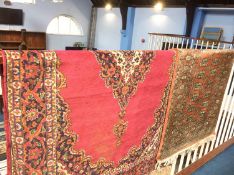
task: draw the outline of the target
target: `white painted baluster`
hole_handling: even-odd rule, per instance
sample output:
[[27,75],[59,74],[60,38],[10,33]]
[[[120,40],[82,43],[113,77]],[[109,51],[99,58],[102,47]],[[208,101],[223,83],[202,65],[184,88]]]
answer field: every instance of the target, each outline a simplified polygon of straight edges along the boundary
[[151,50],[153,50],[153,41],[154,35],[151,35],[151,41],[150,46],[151,44]]
[[174,48],[175,42],[175,37],[173,37],[173,43],[172,41],[173,45],[172,43],[172,48]]
[[197,49],[199,39],[198,41],[197,39],[195,49]]
[[214,45],[215,43],[213,41],[211,49],[213,50],[214,49]]
[[157,46],[157,50],[160,50],[161,37],[163,36],[157,36],[158,38]]
[[158,50],[157,49],[158,44],[157,46],[158,39],[158,36],[156,34],[155,36],[155,45],[154,50]]
[[155,34],[154,45],[154,50],[157,50],[157,40],[158,36],[156,35]]
[[217,48],[218,50],[220,47],[220,43],[219,41]]
[[209,41],[207,41],[206,45],[206,49],[208,49],[209,43]]
[[213,150],[214,149],[215,141],[216,137],[213,141],[212,139],[211,145],[209,149],[209,152]]
[[167,50],[168,48],[168,44],[169,40],[168,36],[165,36],[165,45],[164,50]]
[[170,49],[171,45],[172,37],[169,37],[169,45],[168,49]]
[[221,145],[224,141],[225,133],[226,133],[230,118],[229,111],[227,112],[227,116],[225,116],[226,121],[225,119],[224,121],[224,123],[221,133],[220,143]]
[[206,155],[208,153],[210,145],[211,145],[211,144],[210,140],[209,142],[207,142],[205,149],[204,155]]
[[174,161],[173,161],[170,175],[174,175],[175,174],[175,170],[178,156],[177,155],[174,159]]
[[198,148],[196,148],[193,155],[192,163],[196,161],[197,159],[197,154]]
[[163,35],[162,37],[161,35],[158,41],[158,48],[157,46],[158,50],[161,50],[161,44]]
[[162,44],[162,50],[166,50],[167,44],[167,38],[168,37],[164,36],[164,40]]
[[[226,88],[223,100],[220,111],[219,115],[218,120],[215,131],[216,131],[217,135],[215,146],[216,148],[219,144],[220,140],[221,132],[217,133],[219,125],[220,123],[220,126],[221,130],[222,130],[224,122],[224,117],[225,117],[227,112],[227,108],[230,102],[230,96],[226,94],[228,94],[228,92],[230,85],[234,70],[234,64],[233,64],[231,72],[231,74],[228,81],[227,88]],[[234,83],[232,83],[231,86],[233,88]]]
[[181,45],[181,49],[185,48],[184,47],[184,39],[183,37]]
[[204,149],[205,143],[203,143],[200,150],[198,159],[200,159],[202,157]]
[[[228,110],[230,103],[230,99],[231,99],[230,95],[228,95],[227,100],[227,104],[225,109],[224,110],[221,122],[220,129],[219,129],[217,138],[215,146],[216,147],[221,144],[223,143],[223,138],[226,131],[228,120],[229,122],[229,116],[228,118],[229,113],[228,113],[229,111]],[[234,84],[233,82],[232,86],[233,88],[233,84]]]
[[[227,126],[230,125],[231,121],[231,119],[233,112],[232,114],[232,110],[234,107],[234,99],[231,95],[232,95],[232,91],[231,90],[229,96],[231,96],[232,99],[231,100],[230,107],[229,105],[228,112],[229,112],[227,117],[223,132],[222,131],[221,142],[222,144],[226,139],[227,141],[227,137],[228,133],[227,132],[230,127]],[[234,83],[234,82],[232,83],[233,85]],[[226,138],[225,136],[226,133]]]
[[[234,107],[233,106],[231,107],[230,108],[229,112],[231,113],[230,126],[231,126],[229,130],[228,128],[227,136],[228,134],[227,138],[231,138],[233,136],[234,124]],[[233,94],[234,90],[234,89],[231,88],[230,90],[230,94],[228,94],[232,97],[232,101],[234,98]],[[234,79],[232,83],[233,85],[234,83]],[[232,103],[234,103],[233,101]]]
[[233,137],[234,135],[234,124],[231,131],[232,132],[231,137]]
[[149,35],[148,42],[148,49],[151,50],[152,50],[151,45],[152,38],[150,33]]
[[226,134],[224,141],[226,141],[231,138],[229,136],[231,131],[231,127],[232,127],[234,123],[232,122],[234,122],[234,118],[233,113],[234,112],[232,108],[230,111],[230,116],[231,114],[229,124]]
[[187,37],[186,48],[187,49],[188,48],[189,40]]
[[174,47],[174,37],[171,37],[171,49],[175,48]]
[[188,153],[186,162],[185,167],[186,167],[190,164],[191,156],[192,151],[189,151]]
[[168,45],[167,50],[171,49],[170,48],[170,37],[168,37]]
[[180,38],[178,36],[177,43],[177,50],[179,48]]
[[153,36],[152,51],[153,50],[155,50],[156,45],[155,40],[156,42],[156,35]]
[[224,42],[223,49],[225,49],[226,44]]
[[159,49],[160,47],[160,50],[163,50],[163,48],[164,36],[162,36],[160,45]]
[[202,40],[200,48],[202,51],[203,47],[204,40]]
[[193,45],[194,41],[192,38],[191,43],[190,49],[193,49]]
[[153,41],[154,35],[151,35],[151,38],[150,49],[153,50]]
[[[228,136],[229,139],[233,136],[232,131],[234,130],[234,118],[232,120],[231,126],[232,126],[230,130],[230,132]],[[234,116],[233,116],[234,117]]]
[[185,156],[185,152],[181,154],[180,163],[179,164],[178,171],[179,173],[182,169],[183,164]]

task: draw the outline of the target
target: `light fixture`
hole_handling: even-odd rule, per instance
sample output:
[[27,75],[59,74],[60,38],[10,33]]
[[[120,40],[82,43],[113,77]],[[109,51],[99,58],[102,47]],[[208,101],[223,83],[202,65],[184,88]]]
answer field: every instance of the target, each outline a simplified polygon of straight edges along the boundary
[[112,5],[109,3],[107,3],[105,7],[106,10],[111,10],[112,9]]
[[4,0],[4,5],[9,6],[11,5],[11,1],[9,0]]
[[[32,4],[36,4],[36,0],[4,0],[4,5],[11,5],[13,3],[17,3]],[[50,0],[51,2],[56,3],[60,3],[64,1],[65,0]],[[41,0],[44,1],[46,0]]]
[[63,0],[51,0],[55,3],[59,3],[63,2]]
[[163,10],[163,3],[162,2],[158,2],[154,5],[154,9],[158,12]]
[[36,2],[36,0],[10,0],[12,4],[13,3],[18,3],[31,4],[35,4]]

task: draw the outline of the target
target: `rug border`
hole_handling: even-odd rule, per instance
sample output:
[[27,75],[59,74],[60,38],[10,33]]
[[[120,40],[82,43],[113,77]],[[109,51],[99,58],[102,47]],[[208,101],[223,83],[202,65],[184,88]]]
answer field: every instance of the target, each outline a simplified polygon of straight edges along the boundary
[[175,81],[174,81],[177,74],[177,64],[179,56],[179,50],[177,49],[172,49],[168,50],[174,52],[173,59],[173,61],[171,69],[174,69],[170,71],[172,71],[171,80],[169,78],[169,83],[170,81],[172,82],[169,94],[167,107],[166,112],[164,124],[161,137],[159,149],[156,157],[157,160],[160,160],[162,148],[163,148],[164,138],[165,140],[166,130],[168,125],[169,119],[169,113],[171,104],[172,94],[173,96],[173,91],[175,83]]
[[6,91],[7,93],[7,79],[6,74],[7,74],[6,56],[4,51],[2,51],[2,60],[3,64],[2,87],[2,92],[4,108],[3,114],[4,116],[4,127],[6,135],[6,149],[7,167],[7,175],[11,175],[11,163],[12,165],[11,158],[11,146],[10,133],[9,122],[8,107],[7,102],[8,104],[7,96]]

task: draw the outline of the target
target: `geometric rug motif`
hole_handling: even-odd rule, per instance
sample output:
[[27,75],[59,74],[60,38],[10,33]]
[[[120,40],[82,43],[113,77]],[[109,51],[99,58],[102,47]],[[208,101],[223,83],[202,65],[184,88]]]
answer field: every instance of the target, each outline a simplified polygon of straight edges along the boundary
[[178,50],[173,78],[173,82],[171,90],[171,96],[169,100],[167,116],[166,115],[168,121],[164,128],[163,135],[164,140],[162,140],[161,151],[158,156],[160,159],[164,159],[185,148],[215,133],[215,129],[223,97],[233,63],[234,59],[234,51],[204,50]]

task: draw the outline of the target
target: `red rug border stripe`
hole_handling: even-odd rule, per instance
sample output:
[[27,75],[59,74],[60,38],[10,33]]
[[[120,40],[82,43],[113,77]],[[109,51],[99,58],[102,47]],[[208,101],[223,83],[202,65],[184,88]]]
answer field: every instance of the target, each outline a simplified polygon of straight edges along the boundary
[[158,160],[160,160],[161,153],[165,137],[169,118],[169,114],[171,103],[171,101],[173,93],[172,93],[174,88],[175,80],[174,82],[176,75],[177,66],[176,62],[177,63],[179,58],[178,55],[179,50],[177,49],[173,49],[169,51],[175,52],[174,53],[172,67],[170,68],[172,71],[171,80],[169,80],[169,83],[172,82],[170,89],[168,101],[166,114],[163,128],[161,138],[158,152],[156,158]]
[[[2,93],[4,105],[4,123],[6,138],[6,148],[7,166],[7,175],[11,175],[11,163],[12,165],[11,158],[11,144],[10,133],[9,122],[8,107],[8,103],[6,91],[7,89],[7,81],[6,77],[7,71],[6,69],[3,69],[2,82]],[[6,67],[6,56],[4,51],[2,51],[3,68],[4,67]]]

